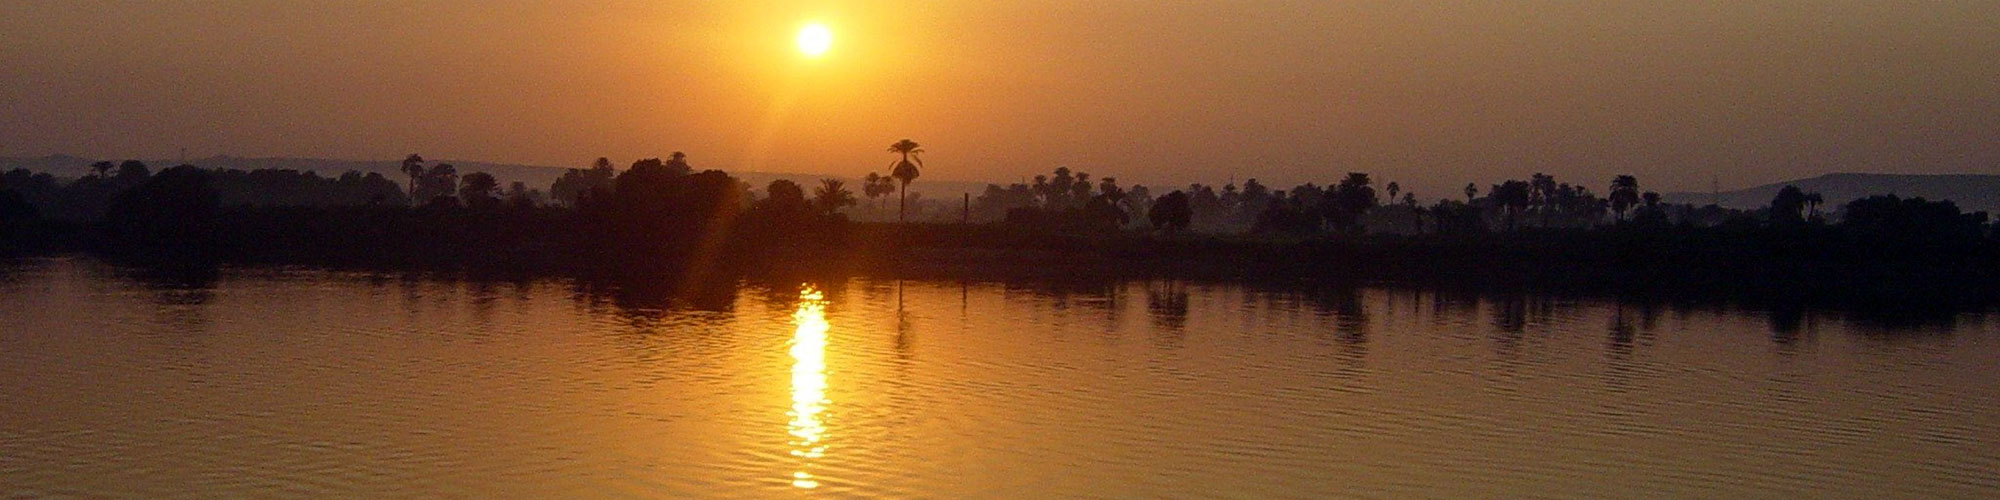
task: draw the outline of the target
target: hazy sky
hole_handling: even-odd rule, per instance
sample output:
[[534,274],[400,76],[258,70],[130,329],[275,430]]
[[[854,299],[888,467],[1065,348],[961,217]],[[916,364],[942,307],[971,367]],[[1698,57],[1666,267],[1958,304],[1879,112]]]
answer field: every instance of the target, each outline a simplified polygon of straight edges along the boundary
[[[887,144],[907,136],[928,146],[929,179],[1013,181],[1060,165],[1153,185],[1258,177],[1268,184],[1328,183],[1348,171],[1368,171],[1433,197],[1541,170],[1601,190],[1614,173],[1635,173],[1648,190],[1706,190],[1713,176],[1726,188],[1836,171],[2000,173],[2000,0],[1643,0],[1216,1],[748,2],[612,1],[0,0],[0,157],[64,153],[103,158],[232,155],[386,159],[417,151],[428,157],[575,166],[606,155],[621,163],[682,149],[698,167],[859,175],[888,164]],[[836,45],[824,60],[802,59],[791,44],[796,29],[815,18],[832,27]]]

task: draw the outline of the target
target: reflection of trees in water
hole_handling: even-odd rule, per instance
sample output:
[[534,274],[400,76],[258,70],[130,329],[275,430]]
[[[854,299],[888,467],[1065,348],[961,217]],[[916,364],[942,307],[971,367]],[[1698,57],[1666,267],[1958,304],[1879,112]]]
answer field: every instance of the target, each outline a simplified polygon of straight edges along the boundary
[[1155,327],[1178,332],[1186,326],[1188,317],[1190,299],[1186,283],[1174,281],[1149,282],[1146,290],[1148,315]]
[[499,298],[498,285],[491,281],[480,279],[474,279],[468,281],[465,285],[471,307],[472,319],[479,325],[483,327],[491,325],[492,319]]
[[1081,309],[1103,314],[1108,318],[1114,318],[1118,310],[1120,287],[1118,282],[1106,280],[1065,279],[1061,280],[1032,280],[1010,281],[1002,283],[1003,291],[1009,294],[1024,293],[1045,300],[1057,314],[1066,316],[1072,309]]
[[126,277],[149,292],[155,320],[164,332],[192,333],[205,331],[209,322],[208,309],[220,276],[220,269],[210,266],[195,266],[191,267],[143,268],[130,270]]
[[[1604,383],[1606,390],[1612,393],[1623,394],[1631,392],[1635,383],[1634,347],[1635,327],[1626,313],[1626,304],[1613,302],[1614,311],[1609,322],[1608,340],[1606,349],[1607,369],[1604,375]],[[1614,407],[1621,406],[1622,401],[1607,402]],[[1629,412],[1618,411],[1615,415],[1625,415]]]
[[20,283],[24,274],[38,274],[47,272],[60,263],[64,263],[68,261],[51,259],[21,259],[0,257],[0,285]]
[[209,266],[195,266],[191,267],[143,268],[131,270],[127,278],[153,292],[152,302],[158,305],[198,305],[205,304],[213,298],[213,290],[220,277],[220,268]]
[[[637,324],[656,322],[674,311],[693,311],[731,313],[735,310],[738,284],[732,281],[719,281],[691,284],[644,280],[616,281],[579,279],[572,282],[572,299],[593,312],[609,312]],[[787,303],[784,308],[792,307]]]
[[1634,341],[1636,336],[1636,329],[1633,323],[1633,318],[1627,316],[1627,307],[1623,302],[1613,302],[1614,311],[1609,322],[1607,348],[1608,368],[1606,384],[1611,391],[1621,393],[1628,392],[1632,384],[1633,370]]
[[1633,323],[1633,318],[1628,318],[1626,305],[1622,303],[1614,303],[1614,311],[1609,330],[1609,342],[1612,355],[1623,358],[1629,358],[1636,335],[1636,329]]
[[1337,338],[1344,344],[1353,345],[1365,344],[1369,333],[1369,317],[1362,299],[1362,290],[1354,287],[1332,287],[1312,290],[1308,292],[1314,312],[1322,316],[1332,317]]
[[1806,319],[1806,313],[1803,309],[1794,307],[1781,307],[1766,313],[1772,341],[1782,346],[1792,346],[1799,342]]
[[1914,338],[1935,335],[1949,335],[1959,329],[1962,312],[1980,309],[1950,304],[1904,304],[1890,305],[1880,304],[1848,311],[1843,318],[1846,322],[1865,334],[1875,337],[1907,337]]
[[1323,290],[1316,294],[1315,303],[1322,313],[1330,311],[1333,315],[1336,339],[1340,345],[1338,355],[1345,363],[1340,371],[1352,375],[1358,374],[1365,366],[1370,328],[1370,319],[1362,299],[1362,291],[1358,288],[1342,287],[1337,289]]
[[1637,305],[1637,311],[1639,314],[1639,326],[1642,334],[1652,334],[1658,330],[1659,322],[1663,314],[1661,305],[1653,302],[1642,302]]
[[1510,294],[1495,297],[1492,303],[1491,322],[1494,327],[1504,332],[1517,336],[1523,332],[1527,324],[1528,301],[1524,296]]
[[1508,333],[1519,334],[1530,328],[1546,328],[1559,318],[1574,315],[1578,306],[1575,300],[1570,298],[1538,294],[1508,293],[1494,296],[1492,300],[1493,307],[1491,321],[1494,327]]
[[907,361],[913,358],[916,339],[909,312],[905,309],[904,292],[904,281],[899,279],[896,284],[895,331],[896,329],[895,348],[899,359],[905,361],[902,366],[907,367]]
[[1481,299],[1475,294],[1446,290],[1436,290],[1431,295],[1432,299],[1431,303],[1432,321],[1434,325],[1442,326],[1457,322],[1458,320],[1476,318]]

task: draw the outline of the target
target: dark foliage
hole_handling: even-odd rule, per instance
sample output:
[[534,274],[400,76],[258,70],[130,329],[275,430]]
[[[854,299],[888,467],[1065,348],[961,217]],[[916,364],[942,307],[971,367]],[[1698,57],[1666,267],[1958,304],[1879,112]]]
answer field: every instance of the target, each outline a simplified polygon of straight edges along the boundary
[[[618,173],[606,161],[558,180],[556,207],[539,204],[540,193],[518,184],[502,191],[490,175],[409,161],[422,204],[413,208],[394,182],[376,175],[349,174],[330,179],[293,171],[207,171],[184,165],[154,173],[113,165],[66,184],[45,175],[9,171],[0,185],[0,250],[81,248],[132,260],[175,263],[246,262],[693,277],[748,270],[852,266],[892,272],[1038,272],[1233,276],[1263,280],[1385,280],[1498,288],[1876,301],[1919,299],[1954,302],[2000,299],[2000,250],[1984,213],[1964,214],[1951,202],[1883,196],[1856,201],[1822,219],[1812,194],[1789,189],[1767,210],[1754,213],[1661,204],[1657,194],[1637,192],[1637,180],[1620,175],[1611,186],[1618,203],[1545,175],[1493,185],[1487,196],[1418,206],[1412,196],[1385,208],[1367,174],[1352,173],[1329,189],[1310,184],[1274,191],[1253,180],[1218,190],[1201,184],[1150,199],[1144,189],[1066,169],[1008,188],[992,186],[980,197],[982,210],[1005,208],[1003,223],[884,225],[850,223],[839,210],[857,201],[841,182],[822,182],[811,192],[792,181],[772,181],[757,200],[740,181],[715,169],[697,172],[677,153],[667,160],[645,159]],[[1414,220],[1414,232],[1368,234],[1368,218]],[[1251,236],[1212,237],[1191,230],[1227,226],[1247,214]],[[101,213],[70,224],[50,214],[77,215]]]

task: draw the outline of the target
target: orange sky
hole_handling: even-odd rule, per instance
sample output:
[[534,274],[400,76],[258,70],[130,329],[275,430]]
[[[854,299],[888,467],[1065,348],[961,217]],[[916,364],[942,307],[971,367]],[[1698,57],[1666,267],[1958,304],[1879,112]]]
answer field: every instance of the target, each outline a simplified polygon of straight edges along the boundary
[[[0,2],[0,156],[174,157],[177,153],[387,159],[418,151],[428,157],[576,166],[603,155],[622,162],[682,149],[701,167],[856,175],[887,165],[886,144],[907,136],[927,145],[931,179],[1012,181],[1062,165],[1152,185],[1260,177],[1269,184],[1329,183],[1348,170],[1369,171],[1432,196],[1456,195],[1457,186],[1544,171],[1598,188],[1614,173],[1634,173],[1650,189],[1706,190],[1712,175],[1727,188],[1836,171],[2000,173],[2000,2],[1989,0],[1624,0],[1280,1],[692,2],[662,1],[63,1]],[[791,47],[794,31],[813,18],[833,28],[836,46],[824,60],[803,60]]]

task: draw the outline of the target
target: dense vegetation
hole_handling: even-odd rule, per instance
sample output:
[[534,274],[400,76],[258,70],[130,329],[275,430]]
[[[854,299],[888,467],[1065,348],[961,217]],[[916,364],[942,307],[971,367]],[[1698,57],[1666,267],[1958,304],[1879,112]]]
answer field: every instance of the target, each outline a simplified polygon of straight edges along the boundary
[[[1604,195],[1542,175],[1464,190],[1464,197],[1423,204],[1391,181],[1379,192],[1370,176],[1355,172],[1330,185],[1271,189],[1253,180],[1217,189],[1199,184],[1155,196],[1148,189],[1061,168],[1030,183],[991,187],[961,210],[966,223],[854,223],[844,216],[860,199],[838,180],[807,187],[779,180],[757,190],[718,170],[696,171],[677,153],[616,170],[608,160],[568,172],[545,191],[516,183],[503,190],[492,176],[410,157],[405,163],[408,184],[358,172],[331,178],[288,170],[218,171],[183,165],[153,173],[141,162],[103,163],[91,175],[67,181],[18,169],[0,178],[0,250],[11,254],[81,251],[147,264],[288,263],[336,266],[693,277],[735,276],[747,272],[879,272],[954,275],[1159,275],[1276,280],[1383,280],[1451,286],[1842,301],[1922,301],[1984,304],[2000,296],[2000,244],[1985,213],[1964,213],[1951,202],[1876,196],[1824,211],[1816,194],[1782,189],[1766,209],[1751,211],[1663,204],[1630,176],[1615,176]],[[891,147],[901,159],[859,187],[870,198],[903,190],[917,175],[914,142]]]

